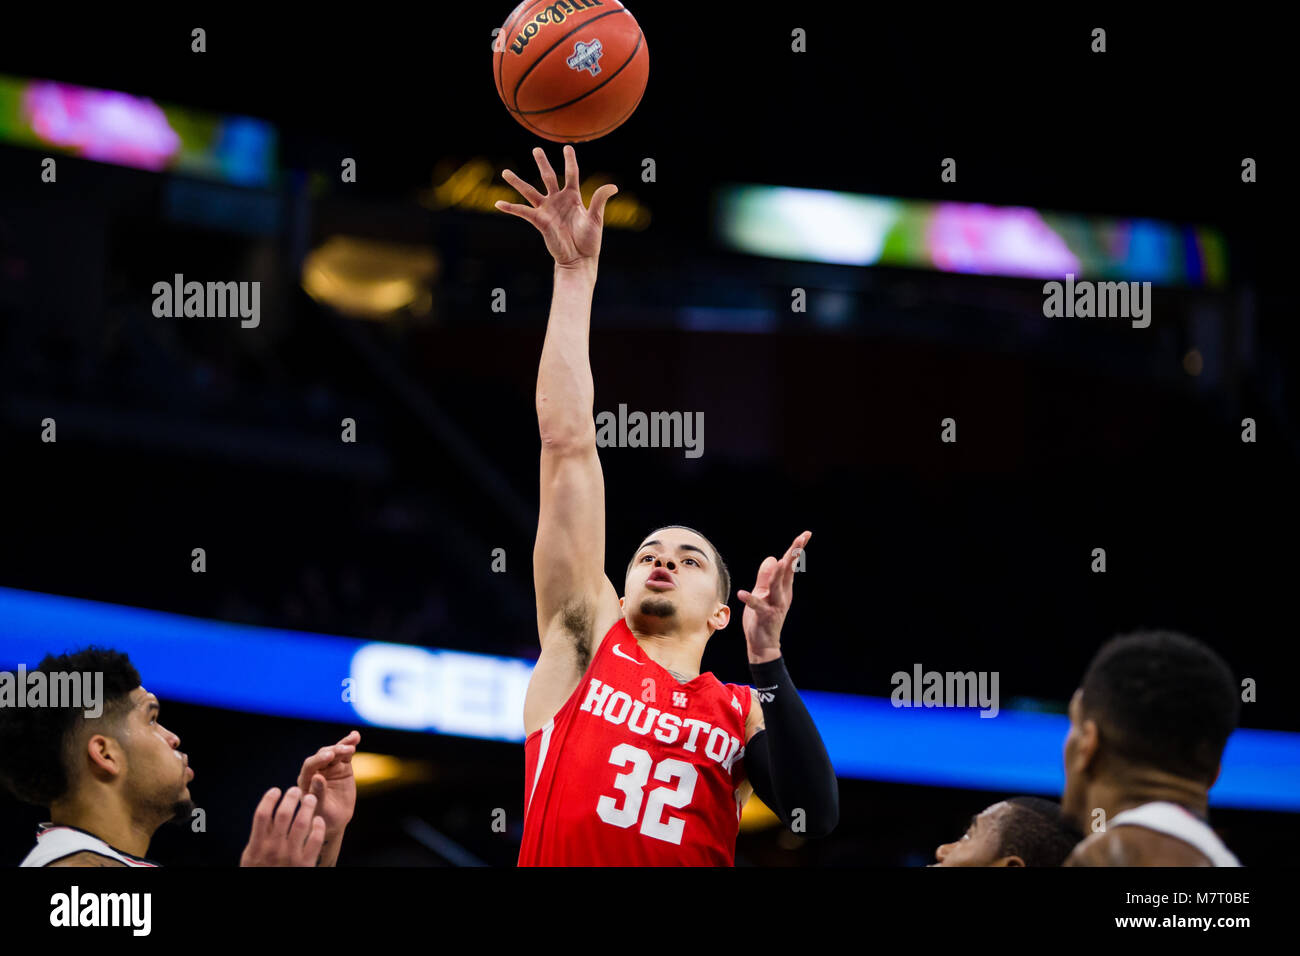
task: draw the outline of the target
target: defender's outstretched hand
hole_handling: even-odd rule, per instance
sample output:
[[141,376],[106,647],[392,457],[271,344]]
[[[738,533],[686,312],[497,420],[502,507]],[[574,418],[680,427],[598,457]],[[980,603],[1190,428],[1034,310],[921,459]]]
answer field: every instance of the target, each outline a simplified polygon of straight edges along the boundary
[[303,762],[297,785],[303,792],[314,795],[318,802],[316,813],[324,819],[330,836],[336,834],[347,825],[353,814],[356,798],[356,785],[351,762],[360,741],[360,733],[352,731],[335,745],[324,747]]
[[325,838],[318,866],[336,866],[343,833],[353,814],[356,800],[356,784],[352,764],[352,760],[361,739],[358,731],[352,731],[333,746],[323,748],[303,762],[298,781],[298,789],[317,798],[316,812],[326,823]]
[[273,788],[264,795],[255,812],[250,840],[242,855],[240,866],[285,866],[316,867],[325,837],[325,820],[316,814],[317,798],[311,793],[304,795],[300,788],[294,787],[285,792],[282,800],[279,788]]
[[609,199],[618,192],[618,187],[612,184],[602,185],[593,194],[589,208],[584,208],[579,187],[580,181],[575,149],[567,144],[564,148],[566,182],[562,189],[543,149],[537,147],[533,151],[546,192],[545,196],[509,169],[503,170],[502,177],[524,197],[530,205],[515,204],[499,201],[494,205],[500,210],[531,222],[543,235],[547,248],[559,267],[573,268],[597,262],[601,246],[604,209]]
[[780,657],[780,635],[784,620],[791,604],[795,562],[811,536],[811,531],[805,531],[796,538],[781,560],[769,555],[761,564],[753,592],[738,589],[737,596],[745,605],[742,621],[751,663],[759,663]]

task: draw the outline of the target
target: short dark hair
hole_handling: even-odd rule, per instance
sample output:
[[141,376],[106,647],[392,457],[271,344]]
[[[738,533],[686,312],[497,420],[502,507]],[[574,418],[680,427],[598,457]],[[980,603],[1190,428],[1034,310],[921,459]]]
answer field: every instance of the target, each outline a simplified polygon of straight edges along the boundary
[[[702,533],[695,529],[683,525],[674,524],[658,526],[643,536],[643,542],[656,531],[674,528],[686,530],[698,535],[706,541],[713,552],[718,577],[720,601],[727,604],[730,594],[730,575],[726,564],[716,546]],[[625,578],[630,572],[635,561],[639,547],[629,560],[625,574]]]
[[[19,799],[45,808],[67,795],[70,785],[68,747],[75,734],[86,720],[83,709],[72,706],[40,707],[0,707],[0,782]],[[97,720],[115,722],[129,711],[131,692],[142,685],[140,676],[125,653],[91,646],[76,652],[57,656],[47,655],[36,670],[46,673],[103,673],[103,712]]]
[[1073,827],[1062,818],[1060,805],[1054,801],[1032,796],[1017,796],[1006,801],[1013,808],[1003,813],[1000,824],[998,857],[1017,856],[1028,866],[1060,867],[1082,837]]
[[1207,645],[1183,634],[1169,631],[1141,631],[1112,638],[1098,651],[1087,669],[1082,684],[1082,712],[1098,722],[1104,748],[1128,762],[1146,765],[1211,785],[1215,780],[1226,743],[1237,724],[1240,712],[1239,689],[1227,664]]

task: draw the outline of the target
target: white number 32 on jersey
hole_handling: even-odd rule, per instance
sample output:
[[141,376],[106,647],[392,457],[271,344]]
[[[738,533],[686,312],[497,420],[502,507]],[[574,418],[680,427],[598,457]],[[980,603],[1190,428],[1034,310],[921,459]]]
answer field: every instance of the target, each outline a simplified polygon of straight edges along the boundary
[[[624,829],[634,826],[641,819],[640,832],[649,837],[680,845],[685,823],[683,818],[665,815],[665,808],[680,808],[690,804],[698,777],[698,770],[691,763],[671,758],[662,759],[654,766],[650,753],[623,742],[612,749],[608,762],[620,768],[631,767],[615,778],[614,787],[625,795],[623,806],[618,808],[616,797],[600,796],[596,811],[602,821]],[[650,777],[653,764],[653,778],[666,784],[676,779],[676,787],[663,786],[652,789],[647,800],[644,789]],[[644,802],[645,812],[640,814]]]

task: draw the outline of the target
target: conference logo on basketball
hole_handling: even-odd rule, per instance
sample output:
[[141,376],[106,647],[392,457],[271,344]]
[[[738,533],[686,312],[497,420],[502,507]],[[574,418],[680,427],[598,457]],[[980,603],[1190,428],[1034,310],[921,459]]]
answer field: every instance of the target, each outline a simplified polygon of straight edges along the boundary
[[575,44],[573,55],[566,61],[570,68],[576,71],[587,69],[592,76],[599,74],[601,70],[598,62],[603,52],[599,38],[595,38],[589,43],[579,42]]

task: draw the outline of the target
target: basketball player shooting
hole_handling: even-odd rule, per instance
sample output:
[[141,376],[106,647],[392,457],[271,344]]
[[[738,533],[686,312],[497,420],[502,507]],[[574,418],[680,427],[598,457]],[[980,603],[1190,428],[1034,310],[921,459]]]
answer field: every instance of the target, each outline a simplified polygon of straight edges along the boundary
[[542,148],[534,150],[545,194],[506,169],[502,176],[529,204],[496,203],[498,209],[534,224],[554,259],[553,299],[538,373],[536,403],[541,441],[539,525],[533,558],[541,653],[525,696],[525,823],[519,865],[733,865],[742,805],[755,792],[793,831],[818,838],[831,832],[838,820],[838,785],[825,747],[787,672],[781,649],[781,629],[790,605],[795,562],[812,533],[799,534],[782,557],[763,560],[753,592],[738,591],[754,689],[722,682],[699,669],[709,636],[729,624],[729,573],[716,548],[702,534],[682,526],[660,527],[640,542],[626,570],[622,599],[605,573],[604,485],[597,448],[588,336],[606,204],[618,187],[601,185],[584,209],[575,150],[564,147],[566,184],[561,188]]

